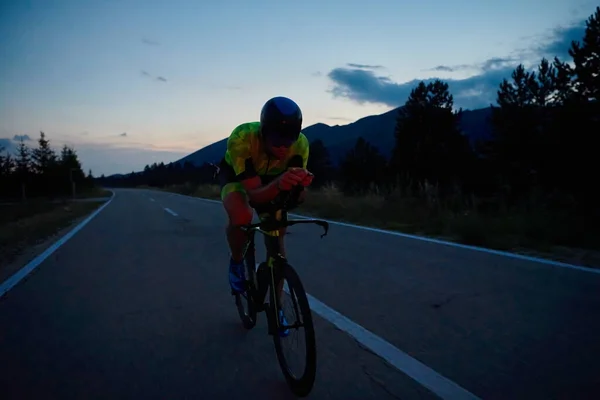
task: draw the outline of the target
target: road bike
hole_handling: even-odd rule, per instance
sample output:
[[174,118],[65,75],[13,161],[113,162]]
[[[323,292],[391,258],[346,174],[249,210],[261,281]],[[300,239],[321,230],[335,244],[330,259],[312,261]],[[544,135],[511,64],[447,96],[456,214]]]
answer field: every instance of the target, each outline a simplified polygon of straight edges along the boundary
[[[315,219],[288,219],[287,212],[290,208],[298,204],[297,199],[304,187],[298,186],[289,191],[282,192],[271,202],[264,205],[249,204],[257,211],[260,222],[239,227],[248,235],[244,251],[244,258],[246,278],[243,293],[232,292],[243,326],[247,329],[252,329],[257,323],[257,313],[264,311],[267,319],[268,334],[272,335],[278,361],[283,374],[292,392],[297,396],[304,397],[310,393],[314,384],[316,373],[316,341],[312,316],[308,300],[302,283],[296,271],[280,252],[279,229],[298,224],[316,224],[324,228],[321,238],[328,234],[329,226],[327,221]],[[298,376],[291,371],[282,351],[281,334],[287,330],[291,333],[301,327],[304,327],[306,344],[305,365],[304,371]],[[287,281],[287,290],[293,301],[293,306],[297,321],[289,325],[281,325],[278,314],[281,307],[277,289],[283,284],[282,280]],[[264,234],[267,259],[256,268],[255,232]],[[268,291],[268,302],[264,302]],[[302,317],[300,322],[298,314]]]

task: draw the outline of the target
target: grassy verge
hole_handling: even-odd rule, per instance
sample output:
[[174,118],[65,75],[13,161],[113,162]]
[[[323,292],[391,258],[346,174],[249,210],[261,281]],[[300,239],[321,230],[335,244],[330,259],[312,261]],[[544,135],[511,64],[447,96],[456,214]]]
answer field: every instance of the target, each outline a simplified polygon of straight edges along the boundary
[[93,187],[95,188],[88,189],[79,193],[76,192],[75,198],[98,198],[111,197],[112,195],[111,191],[98,187]]
[[[592,249],[600,249],[600,234],[584,228],[584,221],[568,214],[537,207],[507,210],[497,206],[493,212],[480,201],[466,206],[464,199],[459,198],[442,202],[434,196],[417,197],[399,193],[385,197],[375,192],[366,195],[354,197],[345,196],[335,185],[318,190],[309,190],[305,203],[296,211],[300,214],[430,237],[471,245],[544,257],[600,268],[600,252]],[[215,185],[178,185],[162,188],[162,190],[200,197],[219,199],[219,187]]]
[[[77,191],[74,198],[70,195],[28,197],[26,201],[28,203],[57,202],[60,202],[76,200],[81,200],[101,198],[107,198],[112,196],[112,192],[106,189],[98,187],[91,188],[88,188]],[[0,198],[0,206],[11,204],[21,203],[22,202],[21,198],[16,198]]]
[[100,202],[73,202],[51,203],[44,201],[31,201],[33,202],[5,205],[0,206],[0,266],[7,265],[26,249],[44,241],[61,230],[67,227],[77,220],[88,215],[104,203]]

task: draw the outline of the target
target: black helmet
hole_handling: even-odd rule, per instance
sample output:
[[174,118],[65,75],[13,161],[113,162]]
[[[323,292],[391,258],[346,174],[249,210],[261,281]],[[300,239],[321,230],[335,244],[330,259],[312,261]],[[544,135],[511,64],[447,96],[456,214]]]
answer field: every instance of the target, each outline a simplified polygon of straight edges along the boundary
[[298,139],[301,130],[302,122],[302,113],[298,105],[291,99],[284,97],[274,97],[267,101],[264,105],[261,111],[260,122],[262,136],[266,139],[273,145],[277,147],[282,146],[289,146]]

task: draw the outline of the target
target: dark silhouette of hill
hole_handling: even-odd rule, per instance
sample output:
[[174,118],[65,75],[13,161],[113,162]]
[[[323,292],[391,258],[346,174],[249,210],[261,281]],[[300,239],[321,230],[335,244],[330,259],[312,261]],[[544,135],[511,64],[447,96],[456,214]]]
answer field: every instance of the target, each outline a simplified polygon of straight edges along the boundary
[[[330,126],[323,123],[318,123],[304,128],[303,132],[310,142],[320,139],[328,150],[333,165],[338,165],[341,159],[355,144],[357,140],[361,136],[378,149],[385,157],[389,159],[395,140],[393,134],[399,107],[382,114],[364,117],[350,124]],[[491,125],[488,119],[491,115],[491,108],[463,111],[459,128],[468,136],[471,143],[485,137],[489,137],[491,130]],[[182,164],[189,161],[196,166],[201,166],[204,162],[215,163],[222,158],[226,148],[226,137],[189,155],[174,162]]]

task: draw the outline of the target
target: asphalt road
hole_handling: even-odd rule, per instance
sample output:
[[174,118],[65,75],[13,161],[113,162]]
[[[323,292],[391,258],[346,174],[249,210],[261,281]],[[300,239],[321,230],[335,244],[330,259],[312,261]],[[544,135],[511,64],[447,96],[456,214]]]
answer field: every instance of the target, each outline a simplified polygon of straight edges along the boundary
[[[241,326],[227,283],[228,250],[224,236],[225,215],[220,205],[161,192],[117,189],[115,198],[103,211],[0,300],[0,399],[100,398],[123,399],[293,399],[280,372],[262,314],[256,328],[248,333]],[[295,226],[287,237],[288,256],[312,296],[481,399],[600,398],[600,275],[333,224],[329,235],[321,240],[318,226]],[[371,352],[325,318],[315,314],[318,351],[317,381],[310,399],[435,399],[435,394]]]

